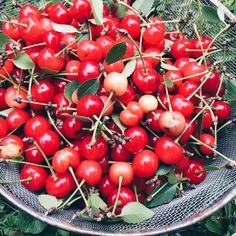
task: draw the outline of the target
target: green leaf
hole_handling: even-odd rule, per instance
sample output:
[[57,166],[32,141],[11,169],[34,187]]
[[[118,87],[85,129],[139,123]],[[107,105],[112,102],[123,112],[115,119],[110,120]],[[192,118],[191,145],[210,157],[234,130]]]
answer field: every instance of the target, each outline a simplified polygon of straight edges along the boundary
[[156,175],[159,175],[157,176],[161,175],[165,175],[169,173],[172,168],[172,165],[168,165],[166,164],[160,163],[158,168],[156,172]]
[[52,21],[52,26],[55,31],[63,33],[76,33],[78,30],[74,27],[70,25],[62,24],[57,24],[53,22]]
[[91,94],[96,94],[100,86],[100,81],[97,79],[90,79],[79,86],[77,94],[78,99],[81,99],[83,96]]
[[163,62],[162,60],[160,67],[161,66],[162,69],[169,70],[180,70],[176,67]]
[[103,23],[103,1],[101,0],[90,0],[90,5],[91,3],[92,10],[96,24],[98,25],[102,25]]
[[224,228],[223,224],[219,221],[213,220],[212,219],[208,219],[206,224],[205,225],[208,230],[213,233],[217,235],[224,235]]
[[236,81],[234,80],[224,79],[226,80],[224,80],[227,92],[227,94],[231,97],[236,99]]
[[29,55],[25,53],[22,53],[18,55],[17,54],[16,58],[13,59],[13,64],[14,62],[15,66],[21,69],[25,70],[29,69],[33,69],[35,66],[34,62],[32,60]]
[[80,86],[79,82],[76,80],[73,81],[66,85],[64,92],[64,94],[69,101],[72,102],[72,95],[76,89],[78,89]]
[[198,135],[200,136],[202,133],[203,122],[204,112],[203,112],[198,116],[197,120],[198,128]]
[[6,35],[2,33],[0,33],[0,46],[5,46],[6,44],[11,42],[11,38]]
[[125,42],[120,42],[122,43],[115,44],[108,52],[105,60],[108,65],[118,61],[124,56],[126,51],[127,47]]
[[98,210],[100,209],[105,210],[107,208],[107,204],[96,194],[92,194],[94,193],[90,194],[89,199],[88,197],[88,202],[90,207]]
[[202,8],[202,13],[204,17],[207,21],[211,23],[215,23],[215,24],[220,22],[220,19],[217,13],[217,9],[210,6],[208,6],[204,5]]
[[121,4],[118,4],[117,7],[116,16],[120,19],[121,19],[127,15],[128,9],[127,7]]
[[119,118],[119,115],[117,114],[112,114],[112,117],[111,115],[113,122],[114,120],[114,122],[119,128],[122,132],[123,135],[125,133],[123,132],[127,129],[126,128],[121,122]]
[[225,22],[224,17],[225,19],[225,15],[223,10],[220,6],[217,10],[217,14],[219,19],[223,22]]
[[170,185],[174,185],[178,182],[177,181],[176,175],[174,170],[172,169],[169,173],[167,177],[168,177],[168,183],[172,184]]
[[157,191],[159,191],[150,202],[148,201],[145,202],[145,205],[151,208],[161,205],[164,203],[169,202],[174,198],[176,191],[177,188],[177,184],[173,185],[169,183],[168,183],[164,186],[158,186],[158,187],[154,189],[153,193]]
[[128,62],[125,66],[123,72],[122,70],[122,74],[123,74],[128,78],[131,74],[132,76],[132,74],[134,71],[136,67],[136,60],[132,60]]
[[148,16],[153,6],[154,0],[137,0],[133,3],[132,7],[136,9],[137,11],[141,12],[146,16]]
[[49,210],[53,208],[56,208],[62,204],[62,200],[58,200],[56,197],[50,195],[44,194],[42,194],[38,196],[38,200],[41,206],[45,208],[47,210]]
[[198,146],[199,145],[191,145],[191,147],[197,155],[201,156],[202,157],[203,156],[201,152],[199,151]]
[[173,79],[171,79],[167,77],[164,79],[165,86],[168,88],[170,88],[174,86],[174,84],[172,80]]
[[129,203],[125,206],[124,206],[120,215],[118,216],[121,217],[123,221],[127,223],[136,224],[142,222],[151,218],[154,214],[154,212],[146,207],[142,204],[138,202],[133,202]]
[[68,236],[71,234],[69,232],[64,230],[58,229],[55,236]]
[[13,108],[8,108],[8,109],[1,111],[0,112],[0,116],[5,117],[7,117],[9,113],[13,111],[15,109]]
[[22,156],[16,156],[18,157],[14,158],[14,160],[19,161],[23,161],[24,159],[24,157]]

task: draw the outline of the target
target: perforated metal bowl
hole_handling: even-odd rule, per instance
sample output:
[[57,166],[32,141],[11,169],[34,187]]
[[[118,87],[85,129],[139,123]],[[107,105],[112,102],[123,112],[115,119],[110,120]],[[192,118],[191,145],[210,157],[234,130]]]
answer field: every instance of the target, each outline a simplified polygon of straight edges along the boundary
[[[204,182],[199,185],[196,189],[187,191],[184,196],[176,199],[165,205],[154,208],[155,216],[151,219],[139,224],[132,225],[124,223],[103,223],[91,222],[80,219],[72,220],[75,210],[70,209],[48,216],[43,215],[45,211],[39,204],[37,198],[37,194],[24,189],[20,184],[15,184],[0,186],[0,194],[21,209],[33,216],[49,224],[69,231],[86,234],[97,235],[123,235],[127,234],[132,235],[155,235],[165,233],[185,227],[195,223],[210,215],[215,211],[222,207],[236,196],[236,169],[230,170],[210,171]],[[219,136],[219,150],[227,156],[236,160],[236,127],[232,126],[221,132]],[[187,9],[191,6],[191,1],[187,0],[174,0],[167,7],[173,14],[171,17],[172,19],[186,13]],[[0,180],[12,180],[19,179],[19,173],[17,165],[0,164]],[[214,0],[210,1],[203,1],[207,4],[222,8],[229,19],[233,19],[234,15],[217,1]],[[205,26],[205,34],[214,35],[218,30],[218,25],[211,26],[203,22]],[[235,75],[236,65],[233,58],[228,60],[227,65],[229,72]],[[218,166],[226,164],[224,160],[219,157],[211,164]],[[236,33],[236,29],[234,27],[225,37],[230,38],[235,37]],[[10,5],[6,4],[5,9],[12,11]],[[0,0],[0,7],[5,2],[9,2],[9,0],[6,1]],[[211,60],[217,60],[217,53]],[[41,2],[35,2],[36,5],[40,5]],[[26,3],[26,1],[20,1],[20,3]],[[189,31],[192,29],[189,26]]]

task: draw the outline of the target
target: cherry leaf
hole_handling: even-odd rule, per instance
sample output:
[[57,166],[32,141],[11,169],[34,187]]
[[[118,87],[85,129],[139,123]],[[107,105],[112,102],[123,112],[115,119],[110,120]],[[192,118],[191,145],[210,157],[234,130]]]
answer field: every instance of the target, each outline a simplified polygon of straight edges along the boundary
[[220,19],[217,13],[217,9],[213,7],[204,5],[202,8],[202,13],[204,17],[208,22],[213,23],[219,23],[220,21]]
[[217,12],[219,19],[223,22],[225,22],[225,15],[223,10],[220,6],[217,10]]
[[171,88],[175,85],[174,84],[172,80],[170,78],[166,77],[164,81],[166,87]]
[[5,46],[6,44],[11,42],[11,38],[6,35],[2,33],[0,33],[0,46]]
[[97,25],[102,25],[103,23],[103,1],[101,0],[90,0],[91,5],[93,14],[94,16],[95,21]]
[[143,16],[147,16],[149,15],[152,8],[155,0],[137,0],[133,3],[132,7],[136,9],[138,11],[143,13],[145,15]]
[[125,42],[120,42],[122,43],[115,44],[108,52],[105,60],[108,65],[116,62],[120,60],[125,54],[127,47]]
[[62,24],[57,24],[53,22],[52,21],[52,26],[55,31],[63,33],[76,33],[78,30],[74,27],[70,25]]
[[29,55],[25,53],[22,53],[18,55],[13,60],[14,65],[19,68],[25,70],[29,69],[33,69],[35,67],[35,63],[32,60]]
[[24,159],[24,157],[22,156],[16,156],[18,157],[14,158],[14,160],[19,161],[23,161]]
[[156,175],[165,175],[169,173],[172,168],[172,166],[171,165],[167,165],[162,163],[161,162],[156,172]]
[[78,99],[81,99],[83,96],[91,94],[96,94],[100,86],[100,81],[97,79],[90,79],[79,86],[77,94]]
[[123,221],[127,223],[134,224],[142,222],[149,219],[154,216],[154,212],[146,207],[142,204],[138,202],[131,202],[129,203],[123,207],[121,214],[118,216],[121,217]]
[[9,116],[7,115],[15,109],[13,108],[8,108],[8,109],[0,111],[0,115],[1,117],[5,117],[5,118]]
[[72,102],[72,95],[76,89],[78,89],[80,85],[78,81],[76,80],[73,81],[66,85],[64,92],[64,94],[69,101]]
[[88,202],[90,207],[95,209],[100,210],[100,209],[105,210],[107,208],[107,204],[96,194],[93,194],[92,192],[88,198]]
[[120,19],[121,19],[126,16],[128,12],[128,8],[125,6],[121,4],[118,4],[117,7],[116,16]]
[[162,69],[169,70],[180,70],[176,67],[163,62],[162,60],[160,67],[161,66]]
[[45,208],[47,210],[49,210],[53,208],[56,208],[62,204],[62,200],[60,200],[53,196],[45,194],[42,194],[38,196],[38,200],[41,206]]
[[168,177],[168,183],[173,184],[171,185],[177,184],[177,180],[175,172],[172,168],[171,170],[168,174],[167,179]]
[[128,62],[125,66],[123,72],[122,70],[122,74],[123,74],[128,78],[134,71],[136,67],[136,60],[132,60]]
[[123,135],[125,133],[123,132],[127,129],[126,128],[125,126],[121,124],[121,122],[119,118],[119,115],[117,114],[112,114],[112,117],[111,115],[113,122],[114,120],[114,122],[119,128],[122,132]]

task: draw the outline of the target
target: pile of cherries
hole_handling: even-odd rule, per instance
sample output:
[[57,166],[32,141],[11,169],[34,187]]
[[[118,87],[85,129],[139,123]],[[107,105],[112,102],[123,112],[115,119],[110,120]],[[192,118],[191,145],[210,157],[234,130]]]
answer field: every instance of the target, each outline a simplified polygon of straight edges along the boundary
[[[166,24],[180,25],[184,22],[167,23],[159,17],[146,19],[130,6],[130,1],[119,1],[109,8],[103,4],[103,25],[95,24],[94,13],[88,0],[74,0],[73,2],[49,4],[40,10],[29,4],[19,7],[19,18],[7,18],[2,25],[2,32],[11,39],[1,56],[0,73],[1,84],[0,93],[0,111],[12,108],[6,117],[0,118],[0,135],[1,141],[0,156],[5,163],[20,163],[20,181],[25,188],[32,191],[43,191],[57,198],[68,198],[77,188],[86,200],[88,190],[98,192],[111,209],[115,205],[115,214],[119,214],[124,205],[135,201],[146,202],[154,193],[158,186],[164,185],[167,181],[167,177],[155,175],[159,168],[170,164],[175,173],[178,183],[185,187],[202,182],[206,176],[204,164],[207,157],[214,157],[217,151],[217,130],[222,122],[229,118],[231,110],[230,105],[221,99],[226,89],[220,74],[214,64],[208,60],[208,55],[215,53],[214,41],[206,35],[189,40],[184,33],[174,29],[167,31]],[[21,54],[27,54],[35,65],[33,69],[22,70],[14,63],[14,59]],[[107,56],[117,44],[125,45],[125,53],[112,64]],[[94,93],[91,86],[86,88],[87,93],[78,99],[78,88],[92,79],[101,85]],[[71,25],[79,31],[76,33],[65,33],[56,31],[55,24]],[[118,5],[124,5],[127,9],[127,15],[120,19],[116,15]],[[73,84],[78,87],[74,87],[70,99],[64,89]],[[79,40],[81,35],[90,35],[90,39]],[[81,198],[79,206],[83,205]]]

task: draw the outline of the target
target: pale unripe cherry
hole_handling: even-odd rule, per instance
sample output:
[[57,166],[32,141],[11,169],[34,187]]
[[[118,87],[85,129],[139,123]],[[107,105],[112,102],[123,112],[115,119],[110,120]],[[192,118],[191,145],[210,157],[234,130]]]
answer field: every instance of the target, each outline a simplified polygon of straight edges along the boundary
[[74,104],[77,104],[79,101],[77,94],[78,93],[78,89],[76,89],[72,94],[72,95],[71,99]]
[[150,95],[145,95],[141,96],[138,102],[144,113],[146,113],[156,110],[158,106],[158,102],[156,98],[154,97],[156,96]]
[[13,159],[17,157],[18,156],[22,155],[22,151],[20,147],[18,145],[14,144],[8,144],[4,146],[3,146],[1,150],[0,156],[2,157],[0,158],[9,159]]
[[128,85],[128,81],[126,77],[126,76],[121,73],[115,72],[111,72],[106,76],[104,80],[104,84],[103,85],[106,90],[106,91],[110,92],[113,91],[117,96],[121,96],[126,92]]
[[[106,108],[105,113],[104,111],[103,116],[110,116],[112,114],[114,107],[113,103],[112,105],[112,100],[110,100],[107,105]],[[105,105],[108,99],[108,97],[106,96],[100,96],[100,97],[104,104]]]

